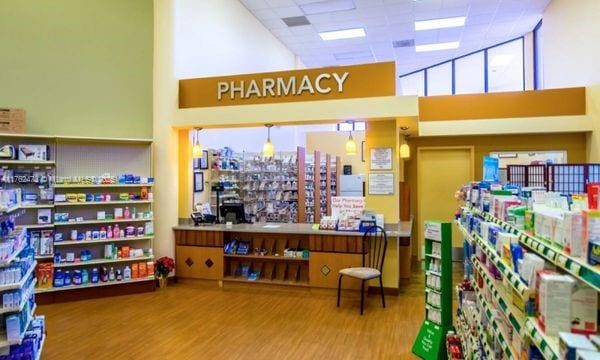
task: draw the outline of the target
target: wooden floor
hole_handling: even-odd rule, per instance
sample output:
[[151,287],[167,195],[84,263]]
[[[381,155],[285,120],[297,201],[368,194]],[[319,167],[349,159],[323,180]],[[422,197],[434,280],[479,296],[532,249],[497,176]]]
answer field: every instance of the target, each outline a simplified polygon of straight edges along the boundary
[[335,291],[299,289],[264,289],[261,285],[227,284],[221,289],[213,282],[184,280],[165,289],[150,293],[40,306],[37,312],[46,315],[48,335],[42,358],[47,359],[303,359],[413,359],[410,350],[424,316],[423,275],[416,273],[411,284],[402,288],[400,296],[386,296],[388,308],[383,309],[378,295],[367,296],[365,316],[360,317],[358,292],[343,292],[342,307],[335,308]]

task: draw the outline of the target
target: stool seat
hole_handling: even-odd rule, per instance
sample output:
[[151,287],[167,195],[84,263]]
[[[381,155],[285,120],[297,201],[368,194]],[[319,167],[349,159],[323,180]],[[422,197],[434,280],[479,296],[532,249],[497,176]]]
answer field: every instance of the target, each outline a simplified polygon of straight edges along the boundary
[[340,270],[339,273],[343,275],[355,278],[364,280],[368,280],[376,278],[380,276],[381,272],[377,269],[366,267],[352,267],[350,268],[345,268]]

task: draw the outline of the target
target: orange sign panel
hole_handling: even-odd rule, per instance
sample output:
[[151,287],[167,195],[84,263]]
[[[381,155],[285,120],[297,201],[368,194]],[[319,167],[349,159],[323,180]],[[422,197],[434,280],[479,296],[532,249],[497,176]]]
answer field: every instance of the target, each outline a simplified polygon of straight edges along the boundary
[[279,103],[288,102],[343,99],[382,96],[395,96],[395,62],[383,62],[370,64],[286,71],[179,80],[179,108],[209,107],[235,105]]

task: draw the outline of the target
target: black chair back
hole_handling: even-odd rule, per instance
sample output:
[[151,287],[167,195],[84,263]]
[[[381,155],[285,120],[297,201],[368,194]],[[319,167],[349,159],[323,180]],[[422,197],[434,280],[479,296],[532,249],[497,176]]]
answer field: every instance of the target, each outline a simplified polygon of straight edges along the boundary
[[366,230],[363,236],[362,263],[362,267],[367,267],[374,268],[382,272],[387,246],[387,235],[384,229],[379,226],[373,226]]

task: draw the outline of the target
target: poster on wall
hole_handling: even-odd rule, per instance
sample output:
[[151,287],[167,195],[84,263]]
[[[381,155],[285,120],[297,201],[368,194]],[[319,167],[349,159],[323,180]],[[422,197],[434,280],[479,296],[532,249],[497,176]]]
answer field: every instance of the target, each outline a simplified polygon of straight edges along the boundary
[[194,192],[203,192],[204,190],[204,176],[203,172],[194,172],[193,182]]
[[393,158],[392,152],[392,148],[372,148],[370,151],[370,170],[392,170],[392,162]]
[[368,179],[368,191],[369,195],[394,195],[394,173],[370,173]]

